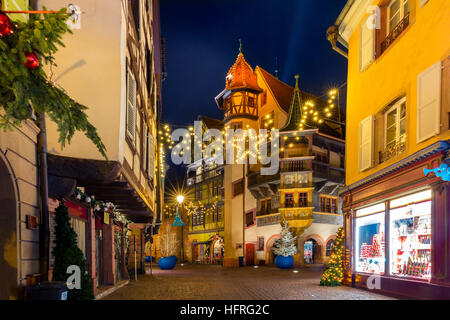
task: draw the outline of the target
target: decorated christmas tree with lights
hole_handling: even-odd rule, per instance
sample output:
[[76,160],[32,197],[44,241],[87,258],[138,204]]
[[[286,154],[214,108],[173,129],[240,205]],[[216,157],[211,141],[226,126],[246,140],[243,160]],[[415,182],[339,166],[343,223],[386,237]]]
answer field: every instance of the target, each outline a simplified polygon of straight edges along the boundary
[[327,267],[321,278],[320,285],[327,286],[339,286],[342,284],[344,275],[343,265],[344,251],[344,247],[343,243],[344,239],[344,230],[342,227],[338,229],[337,236],[336,240],[335,240],[333,249],[328,266]]
[[296,241],[296,236],[295,236],[289,231],[289,227],[286,221],[284,221],[281,232],[280,231],[281,238],[275,241],[275,242],[272,249],[274,254],[277,255],[286,257],[295,255],[297,252],[297,248],[295,243]]

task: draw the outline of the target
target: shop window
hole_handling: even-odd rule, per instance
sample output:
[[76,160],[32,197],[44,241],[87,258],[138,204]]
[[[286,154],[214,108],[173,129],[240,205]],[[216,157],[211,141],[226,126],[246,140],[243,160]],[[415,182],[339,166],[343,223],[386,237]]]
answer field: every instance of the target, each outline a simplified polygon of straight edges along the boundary
[[355,268],[357,272],[380,274],[384,274],[385,270],[385,203],[377,205],[356,211],[355,228]]
[[334,246],[334,240],[332,239],[328,241],[326,245],[326,256],[331,256],[332,251]]
[[83,220],[74,217],[70,217],[70,221],[71,225],[77,236],[77,242],[78,246],[83,253],[84,257],[86,257],[86,222]]
[[293,208],[294,206],[294,204],[293,193],[285,193],[285,208]]
[[244,181],[242,178],[240,181],[233,183],[233,197],[235,197],[243,193],[244,189]]
[[308,194],[304,192],[300,192],[302,193],[299,193],[299,207],[307,207],[308,205]]
[[430,279],[431,275],[431,191],[430,190],[391,201],[390,220],[390,269],[391,275],[424,279]]

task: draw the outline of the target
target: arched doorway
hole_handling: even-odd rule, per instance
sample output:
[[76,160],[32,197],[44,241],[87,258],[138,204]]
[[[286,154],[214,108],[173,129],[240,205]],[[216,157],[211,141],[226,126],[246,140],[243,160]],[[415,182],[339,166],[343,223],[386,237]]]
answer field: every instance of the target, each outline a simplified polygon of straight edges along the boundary
[[267,240],[266,247],[266,257],[265,263],[270,265],[273,264],[274,264],[275,256],[273,253],[272,249],[274,244],[276,240],[280,238],[280,234],[275,234],[277,235],[273,235]]
[[304,254],[304,263],[307,264],[312,264],[321,263],[321,247],[319,243],[314,239],[310,238],[305,241],[303,250]]
[[17,237],[17,204],[15,188],[9,167],[0,154],[0,241],[0,300],[13,299],[18,297],[18,270]]

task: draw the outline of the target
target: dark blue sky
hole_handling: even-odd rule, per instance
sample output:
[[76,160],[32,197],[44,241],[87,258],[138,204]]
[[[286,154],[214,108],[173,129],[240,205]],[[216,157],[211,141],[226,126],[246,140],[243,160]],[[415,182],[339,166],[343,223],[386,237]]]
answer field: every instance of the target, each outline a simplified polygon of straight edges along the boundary
[[275,67],[275,57],[278,57],[279,78],[290,85],[294,84],[294,75],[299,73],[301,89],[319,96],[326,93],[328,89],[346,82],[347,59],[334,52],[326,38],[326,30],[335,21],[347,0],[188,0],[161,0],[161,26],[165,44],[167,78],[163,84],[163,120],[173,124],[188,125],[200,114],[221,119],[223,115],[216,105],[213,98],[224,89],[226,73],[234,62],[238,53],[238,38],[243,39],[243,52],[247,61],[254,68],[257,64],[273,74]]

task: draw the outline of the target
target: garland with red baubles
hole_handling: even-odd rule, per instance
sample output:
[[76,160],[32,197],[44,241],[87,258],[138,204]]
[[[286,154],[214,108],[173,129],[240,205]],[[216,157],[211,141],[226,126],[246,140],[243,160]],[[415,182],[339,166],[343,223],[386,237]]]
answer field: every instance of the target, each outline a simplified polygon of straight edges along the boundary
[[45,113],[51,120],[57,124],[59,136],[59,142],[63,148],[67,142],[69,144],[76,131],[81,131],[94,143],[101,154],[106,158],[106,148],[99,137],[96,129],[88,120],[85,111],[87,107],[80,104],[67,95],[64,89],[60,87],[49,78],[43,68],[44,65],[56,65],[53,57],[59,46],[64,46],[62,39],[63,35],[71,32],[66,22],[69,17],[65,9],[49,13],[31,12],[30,17],[27,22],[17,21],[12,21],[5,12],[0,11],[0,128],[7,129],[13,126],[20,126],[21,122],[32,117],[34,113]]

